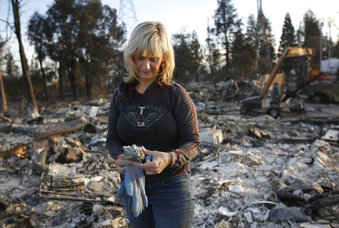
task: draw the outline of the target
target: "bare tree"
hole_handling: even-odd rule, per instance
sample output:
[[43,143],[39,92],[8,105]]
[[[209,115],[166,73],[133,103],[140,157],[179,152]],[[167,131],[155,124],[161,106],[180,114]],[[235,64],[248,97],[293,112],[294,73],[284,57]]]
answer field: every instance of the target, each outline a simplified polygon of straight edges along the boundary
[[18,0],[11,0],[13,10],[14,22],[14,28],[16,36],[18,41],[22,70],[25,81],[27,84],[29,91],[29,93],[33,108],[32,112],[32,116],[37,117],[35,116],[39,116],[39,114],[33,86],[31,79],[30,73],[25,53],[24,48],[22,41],[21,33],[20,16],[19,11],[20,5],[20,1]]
[[[3,78],[2,73],[1,66],[2,58],[0,55],[0,85],[1,94],[3,110],[3,113],[6,113],[7,111],[7,100],[5,90]],[[6,41],[1,41],[0,44],[0,54],[1,55],[3,48],[6,43]]]

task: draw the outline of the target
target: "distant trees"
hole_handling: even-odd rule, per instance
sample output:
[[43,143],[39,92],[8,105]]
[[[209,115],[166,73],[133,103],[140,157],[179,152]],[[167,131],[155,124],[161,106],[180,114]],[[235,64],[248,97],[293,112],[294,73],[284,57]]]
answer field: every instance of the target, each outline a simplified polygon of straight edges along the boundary
[[332,56],[338,58],[339,58],[339,39],[334,46],[332,50]]
[[283,51],[284,49],[288,47],[292,47],[296,45],[295,34],[295,30],[291,20],[290,14],[288,13],[286,13],[284,20],[283,28],[282,29],[282,33],[280,38],[280,42],[278,50],[278,54],[280,55]]
[[218,6],[213,17],[214,19],[215,28],[212,31],[217,38],[218,43],[222,49],[222,53],[225,58],[225,63],[224,67],[227,74],[229,71],[228,66],[232,65],[231,64],[232,44],[234,37],[234,31],[236,28],[237,23],[239,23],[237,16],[238,16],[236,10],[233,5],[231,0],[217,0]]
[[207,55],[208,57],[207,61],[209,65],[210,73],[213,74],[213,80],[224,80],[230,76],[232,64],[232,46],[234,39],[234,32],[236,29],[237,23],[241,23],[237,18],[237,14],[236,10],[233,5],[231,0],[217,0],[217,8],[213,17],[214,21],[214,26],[210,26],[207,28],[208,36],[206,40],[208,51]]
[[242,77],[243,78],[247,77],[253,74],[253,70],[255,69],[256,53],[254,45],[252,41],[251,37],[250,37],[242,32],[242,28],[240,23],[238,23],[236,29],[234,33],[234,39],[232,43],[232,48],[233,46],[232,52],[231,75],[233,75],[238,78]]
[[30,42],[30,44],[34,46],[35,51],[37,55],[37,60],[38,58],[41,73],[42,77],[42,81],[44,93],[44,97],[46,101],[48,100],[47,79],[46,73],[43,64],[43,62],[48,54],[47,51],[47,45],[45,33],[45,22],[43,16],[39,14],[36,12],[31,18],[29,21],[28,28],[28,38]]
[[214,37],[213,32],[214,29],[212,28],[208,25],[207,32],[208,37],[206,38],[207,50],[207,61],[209,70],[211,75],[216,74],[217,70],[219,70],[220,67],[221,55],[220,51]]
[[174,73],[174,78],[185,83],[194,80],[198,79],[200,73],[201,73],[203,66],[202,62],[203,58],[202,51],[198,39],[197,35],[194,30],[192,34],[185,33],[177,34],[173,34],[173,48],[175,52],[175,63],[176,65]]
[[[296,45],[295,32],[294,27],[291,20],[290,15],[289,13],[286,13],[282,30],[282,34],[280,38],[280,43],[278,49],[278,56],[280,56],[285,49],[286,48],[291,47],[295,47]],[[295,59],[291,58],[287,58],[281,68],[285,73],[285,74],[289,74],[291,70],[295,67]]]
[[257,29],[258,35],[257,34],[258,43],[258,47],[259,53],[257,63],[257,69],[256,71],[258,75],[266,74],[266,73],[270,72],[273,66],[273,63],[275,59],[275,40],[274,38],[269,20],[265,17],[263,13],[262,13],[258,15],[257,25]]
[[14,60],[13,54],[9,51],[4,57],[5,63],[6,66],[5,71],[8,77],[13,77],[18,75],[18,71],[19,67],[16,64]]
[[300,34],[302,37],[301,41],[301,45],[304,47],[313,48],[315,49],[315,53],[317,53],[314,57],[314,68],[318,68],[319,70],[320,54],[319,56],[320,50],[320,35],[321,35],[319,22],[316,17],[314,13],[310,10],[304,14],[303,19],[303,25],[300,29]]
[[59,63],[59,80],[60,98],[63,99],[64,87],[64,75],[68,77],[73,99],[77,99],[77,81],[81,80],[81,76],[85,78],[84,83],[87,98],[91,97],[92,93],[93,85],[100,86],[100,82],[113,75],[112,71],[120,65],[121,59],[121,52],[120,48],[124,42],[124,29],[118,25],[116,10],[109,7],[107,5],[103,6],[100,1],[92,0],[56,0],[47,12],[46,17],[36,14],[31,18],[29,26],[29,37],[42,61],[46,54],[51,59]]
[[202,51],[197,35],[195,31],[193,31],[192,36],[190,47],[192,56],[192,64],[190,68],[190,72],[192,72],[192,75],[195,75],[198,82],[200,79],[200,73],[205,72],[203,64],[203,56],[204,58]]
[[[13,56],[10,51],[3,57],[4,78],[11,78],[10,83],[17,86],[8,90],[8,94],[19,94],[23,88],[29,88],[24,97],[33,97],[34,93],[30,84],[34,84],[35,90],[46,100],[51,96],[52,88],[47,86],[50,82],[50,78],[58,79],[58,85],[53,88],[59,90],[60,99],[64,99],[65,94],[71,95],[74,100],[80,95],[84,95],[88,98],[97,94],[112,85],[117,86],[125,72],[125,68],[122,59],[122,48],[125,41],[125,29],[118,23],[116,10],[102,4],[100,0],[55,0],[44,15],[36,13],[29,20],[27,34],[30,44],[34,46],[36,60],[33,73],[29,71],[21,39],[19,15],[19,0],[11,0],[13,8],[14,22],[13,30],[18,37],[22,69],[26,85],[19,84],[14,76],[20,74],[14,60]],[[206,46],[200,45],[196,32],[190,33],[183,32],[173,35],[172,42],[175,52],[176,67],[174,74],[174,79],[185,83],[194,80],[198,80],[203,73],[209,72],[212,80],[216,81],[249,77],[256,78],[271,71],[277,54],[279,56],[286,47],[295,46],[315,48],[316,52],[314,63],[314,69],[319,68],[320,54],[321,25],[312,11],[307,11],[299,28],[295,32],[290,15],[286,13],[277,52],[274,51],[275,44],[269,19],[260,11],[257,17],[249,15],[246,26],[238,17],[238,13],[230,0],[217,0],[217,7],[213,16],[213,22],[208,25],[207,32]],[[324,59],[330,49],[333,56],[339,56],[338,42],[333,45],[327,40],[330,38],[322,37],[323,45]],[[298,64],[292,59],[287,59],[281,68],[287,74],[291,73],[293,68],[298,68]],[[29,77],[34,73],[33,81]],[[51,71],[50,65],[55,66]]]
[[246,37],[248,49],[247,51],[250,52],[246,55],[242,57],[247,60],[249,65],[253,66],[252,67],[248,69],[247,76],[250,77],[255,78],[257,75],[258,64],[259,58],[259,44],[260,36],[257,30],[258,30],[258,24],[253,14],[250,14],[247,21],[246,32]]
[[217,0],[218,5],[214,15],[214,27],[208,28],[208,39],[206,40],[208,47],[209,54],[208,61],[211,70],[216,76],[217,80],[225,80],[228,78],[250,77],[260,74],[264,74],[270,71],[275,57],[274,51],[275,41],[272,34],[269,20],[261,12],[256,21],[253,15],[249,15],[247,29],[245,34],[242,27],[242,21],[238,17],[236,10],[230,0]]
[[309,11],[305,13],[303,18],[304,26],[304,45],[310,47],[319,47],[320,37],[320,33],[319,22],[316,18],[315,14],[311,11],[309,9]]

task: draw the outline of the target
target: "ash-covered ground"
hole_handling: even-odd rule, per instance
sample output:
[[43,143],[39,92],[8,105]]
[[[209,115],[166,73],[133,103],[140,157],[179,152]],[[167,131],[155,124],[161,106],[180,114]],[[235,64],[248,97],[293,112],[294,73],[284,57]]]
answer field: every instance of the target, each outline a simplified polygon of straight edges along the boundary
[[[285,109],[277,119],[267,115],[249,115],[240,111],[241,100],[255,91],[251,84],[244,83],[234,87],[221,88],[214,85],[196,85],[188,89],[198,112],[202,144],[202,151],[191,163],[192,176],[195,189],[196,203],[193,227],[325,227],[339,227],[339,111],[338,104],[318,104],[304,103],[304,112],[295,113]],[[129,227],[122,205],[116,194],[120,181],[112,159],[108,156],[105,144],[110,99],[101,98],[82,105],[78,102],[62,103],[47,105],[40,111],[41,117],[33,119],[15,110],[10,111],[8,116],[0,116],[0,227]]]

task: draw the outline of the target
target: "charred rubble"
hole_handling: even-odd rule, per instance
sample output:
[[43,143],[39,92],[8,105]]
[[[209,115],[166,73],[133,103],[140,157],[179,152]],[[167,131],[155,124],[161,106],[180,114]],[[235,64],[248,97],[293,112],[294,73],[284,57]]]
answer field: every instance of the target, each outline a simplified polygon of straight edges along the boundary
[[[338,106],[330,104],[323,105],[305,104],[305,113],[282,112],[278,119],[267,115],[254,116],[241,114],[240,103],[242,99],[258,91],[256,83],[242,82],[230,82],[219,85],[198,85],[188,88],[198,113],[202,144],[202,152],[192,161],[191,166],[196,198],[195,216],[193,227],[215,227],[219,228],[238,227],[339,227],[339,117]],[[77,102],[49,105],[44,108],[39,118],[29,119],[19,112],[11,111],[10,116],[0,116],[0,227],[129,227],[122,205],[116,194],[121,179],[115,169],[114,161],[108,155],[105,144],[110,99],[99,98],[83,105]]]

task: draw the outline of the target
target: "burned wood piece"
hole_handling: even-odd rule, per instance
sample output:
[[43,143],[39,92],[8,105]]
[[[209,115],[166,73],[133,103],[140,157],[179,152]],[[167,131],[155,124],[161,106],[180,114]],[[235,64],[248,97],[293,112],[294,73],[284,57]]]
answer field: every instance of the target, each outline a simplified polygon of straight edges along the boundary
[[80,148],[67,147],[62,151],[61,151],[59,155],[56,159],[55,162],[63,164],[68,163],[76,163],[80,162],[83,158],[84,151]]
[[[289,206],[299,206],[304,207],[307,203],[307,199],[303,198],[304,193],[315,195],[323,192],[323,188],[315,183],[308,183],[305,181],[298,180],[294,180],[294,182],[290,183],[285,187],[281,188],[277,191],[277,195],[280,200],[285,204]],[[296,192],[300,192],[297,195]]]
[[1,123],[0,126],[0,133],[10,133],[12,130],[12,124],[10,123],[5,122],[7,123]]
[[291,192],[283,190],[279,190],[277,193],[278,198],[285,204],[289,206],[304,206],[306,204],[306,200],[302,198],[301,197],[296,195]]
[[[80,189],[84,188],[85,184],[81,181],[75,181],[75,179],[60,176],[56,176],[48,175],[43,173],[40,179],[40,196],[45,197],[46,199],[46,194],[51,195],[57,195],[61,193],[61,194],[73,197],[77,197],[78,195],[74,193],[74,191]],[[73,193],[66,193],[68,192],[73,192]]]
[[30,217],[34,212],[31,207],[24,202],[19,202],[21,203],[12,203],[8,205],[2,216],[1,227],[23,227],[28,228],[33,227],[30,220],[32,218]]
[[322,139],[329,142],[334,142],[339,143],[339,132],[338,130],[330,129],[320,138]]
[[47,199],[58,200],[64,200],[79,201],[90,202],[94,202],[106,204],[113,205],[122,206],[119,203],[113,202],[109,200],[96,198],[97,199],[93,199],[82,197],[76,196],[72,196],[60,195],[57,194],[53,195],[43,195],[41,196]]
[[223,133],[221,129],[216,129],[210,128],[212,129],[208,129],[200,133],[201,141],[204,143],[220,144],[222,143],[224,138],[223,137]]
[[54,162],[62,164],[71,163],[77,163],[83,160],[83,157],[87,155],[87,154],[84,150],[81,142],[76,138],[67,137],[55,136],[56,137],[52,137],[49,139],[50,151],[50,155],[47,159],[47,163],[52,163]]
[[87,201],[83,202],[82,206],[82,210],[85,215],[90,216],[93,212],[93,203],[87,202],[86,202]]
[[89,133],[93,133],[93,134],[97,132],[95,125],[91,123],[87,123],[84,127],[84,132]]
[[311,198],[308,202],[309,202],[304,208],[304,212],[309,215],[313,214],[312,213],[312,212],[320,210],[320,209],[334,205],[339,205],[339,190],[335,190],[337,191],[332,191],[317,195]]
[[[95,147],[101,148],[105,148],[106,140],[106,138],[99,138],[97,139],[93,139],[89,142],[87,146],[91,149],[92,152],[94,152],[96,151],[92,149]],[[100,152],[102,152],[101,150]]]
[[4,122],[13,123],[13,120],[2,113],[0,113],[0,123]]
[[35,172],[39,175],[48,170],[48,166],[46,164],[46,160],[49,149],[49,144],[48,140],[44,139],[45,140],[33,141],[32,144],[33,144],[32,149],[32,167]]
[[[72,181],[70,178],[66,178],[56,177],[48,175],[44,175],[41,179],[42,185],[44,189],[46,189],[46,191],[53,190],[57,192],[58,191],[72,191],[74,190],[83,188],[85,185],[83,181],[77,182]],[[45,191],[44,190],[40,190],[43,191]]]
[[0,201],[0,216],[1,214],[2,213],[6,210],[7,206],[5,203]]
[[284,144],[285,143],[296,144],[302,143],[303,144],[308,143],[312,143],[317,139],[313,138],[285,138],[287,139],[283,139]]
[[54,136],[79,130],[84,128],[85,125],[85,121],[81,120],[74,120],[76,121],[71,121],[60,124],[59,125],[50,127],[45,133],[37,137],[35,140],[38,140],[48,138]]
[[108,124],[108,115],[104,115],[106,116],[97,116],[96,118],[98,122],[104,124]]
[[251,127],[248,132],[248,135],[251,136],[255,137],[259,139],[266,138],[270,138],[270,136],[268,132],[264,130],[259,129],[255,127]]
[[313,117],[311,118],[305,118],[292,121],[290,122],[297,124],[301,122],[305,123],[312,124],[320,126],[323,126],[325,124],[331,124],[338,125],[339,123],[339,119],[337,119],[326,117]]
[[72,178],[61,176],[56,176],[48,175],[43,173],[40,180],[40,188],[39,192],[40,196],[46,199],[63,200],[81,201],[88,202],[95,202],[115,205],[119,205],[115,202],[114,202],[107,197],[101,194],[94,193],[90,193],[85,187],[85,182],[80,180],[76,177]]
[[35,124],[42,124],[44,119],[44,117],[43,116],[39,116],[37,117],[26,121],[26,123],[30,125]]
[[24,159],[28,157],[28,154],[26,150],[27,150],[27,146],[25,145],[17,145],[19,146],[15,146],[15,147],[5,151],[1,151],[0,154],[0,158],[7,159],[11,157],[12,155],[16,155],[18,157],[22,159]]
[[269,216],[270,220],[276,222],[280,221],[284,221],[291,220],[297,222],[304,222],[311,221],[311,218],[303,213],[300,208],[296,207],[288,207],[286,208],[280,208],[272,209],[269,214]]

